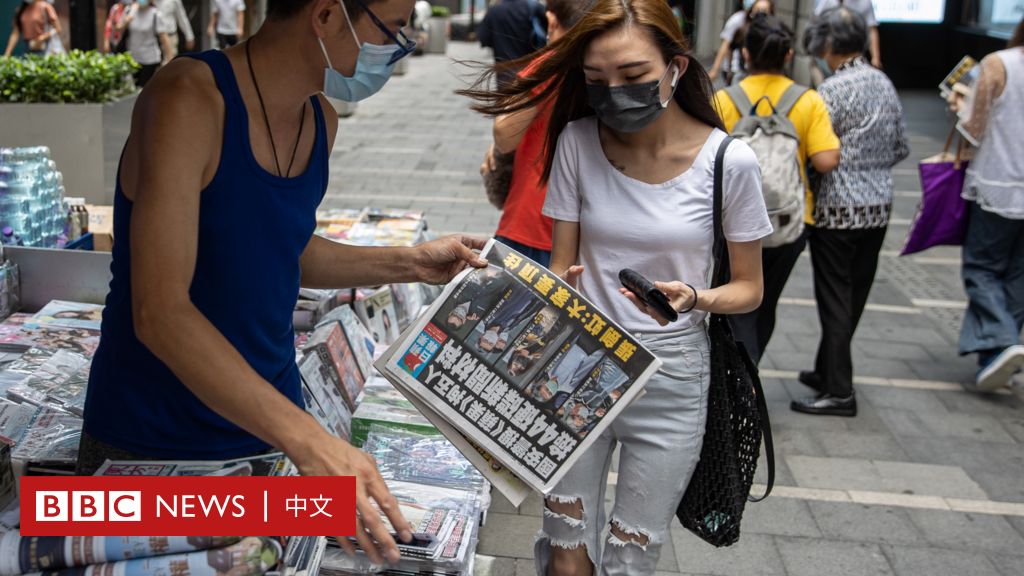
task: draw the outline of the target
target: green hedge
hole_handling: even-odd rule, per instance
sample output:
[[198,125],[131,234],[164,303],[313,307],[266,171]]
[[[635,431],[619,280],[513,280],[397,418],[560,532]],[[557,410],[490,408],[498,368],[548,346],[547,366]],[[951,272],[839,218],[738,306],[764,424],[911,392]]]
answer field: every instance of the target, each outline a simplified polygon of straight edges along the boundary
[[74,50],[66,54],[9,58],[0,58],[0,102],[33,103],[99,103],[111,101],[136,89],[131,76],[139,67],[128,53],[112,55]]
[[437,17],[446,18],[450,16],[450,12],[448,8],[443,6],[432,6],[432,16]]

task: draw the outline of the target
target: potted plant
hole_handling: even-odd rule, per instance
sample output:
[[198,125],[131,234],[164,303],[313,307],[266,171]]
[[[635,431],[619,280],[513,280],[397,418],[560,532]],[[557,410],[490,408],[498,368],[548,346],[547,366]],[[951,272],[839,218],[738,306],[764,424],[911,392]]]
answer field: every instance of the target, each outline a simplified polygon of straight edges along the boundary
[[446,53],[448,39],[450,12],[448,8],[443,6],[434,6],[432,9],[432,16],[429,22],[429,36],[428,43],[424,51],[428,53],[442,54]]
[[[128,122],[136,91],[131,75],[139,67],[128,54],[110,55],[75,50],[65,54],[16,58],[0,58],[0,124],[4,127],[0,134],[0,147],[45,145],[50,148],[54,159],[62,173],[69,195],[83,197],[91,204],[112,204],[113,198],[106,185],[104,153],[104,117],[109,116]],[[112,120],[106,123],[107,129],[113,124]]]

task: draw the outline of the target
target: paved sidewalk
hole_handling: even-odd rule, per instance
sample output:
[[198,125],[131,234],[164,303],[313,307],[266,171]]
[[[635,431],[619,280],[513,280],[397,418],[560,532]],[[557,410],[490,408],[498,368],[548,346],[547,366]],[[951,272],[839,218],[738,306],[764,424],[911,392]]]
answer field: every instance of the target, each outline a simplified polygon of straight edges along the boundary
[[[795,371],[811,367],[819,334],[808,258],[803,257],[787,287],[775,337],[762,367],[776,442],[778,487],[768,502],[749,506],[740,544],[730,549],[714,550],[675,525],[659,566],[664,574],[779,575],[1019,576],[1024,573],[1024,402],[1013,394],[979,395],[965,392],[959,384],[973,379],[973,360],[957,358],[954,346],[965,297],[961,286],[958,250],[942,248],[909,259],[897,256],[920,196],[915,163],[941,149],[948,123],[937,95],[929,92],[903,95],[912,138],[912,157],[896,168],[897,202],[877,281],[854,346],[860,414],[856,419],[813,418],[789,412],[789,400],[809,392],[795,381]],[[441,232],[493,233],[499,214],[486,203],[478,174],[479,161],[490,140],[490,122],[468,111],[466,101],[451,92],[464,84],[467,69],[435,55],[412,60],[409,75],[393,79],[379,96],[361,104],[356,116],[342,121],[326,205],[359,207],[368,204],[425,211],[433,228]],[[518,511],[497,495],[480,542],[478,575],[533,574],[532,544],[542,510],[540,498],[531,498]],[[469,44],[452,44],[448,55],[459,60],[483,60],[487,55]]]

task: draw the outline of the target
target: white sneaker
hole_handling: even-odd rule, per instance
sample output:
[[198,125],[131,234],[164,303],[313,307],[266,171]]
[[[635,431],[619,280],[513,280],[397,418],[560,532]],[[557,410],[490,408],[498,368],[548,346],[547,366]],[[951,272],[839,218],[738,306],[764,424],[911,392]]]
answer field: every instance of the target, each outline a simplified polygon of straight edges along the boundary
[[978,390],[991,391],[1009,386],[1011,379],[1018,370],[1024,366],[1024,345],[1015,345],[1009,347],[1002,352],[986,367],[979,372],[976,381]]

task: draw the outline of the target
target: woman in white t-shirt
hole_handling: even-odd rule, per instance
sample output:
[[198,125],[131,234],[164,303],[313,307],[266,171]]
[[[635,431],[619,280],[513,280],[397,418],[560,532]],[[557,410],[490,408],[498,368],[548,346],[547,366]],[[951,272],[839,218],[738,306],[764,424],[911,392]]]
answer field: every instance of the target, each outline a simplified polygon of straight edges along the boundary
[[[713,174],[716,154],[726,135],[711,101],[710,81],[698,62],[687,54],[688,46],[664,0],[599,0],[568,34],[545,50],[533,72],[493,92],[473,89],[464,93],[482,102],[476,109],[494,116],[553,98],[550,126],[545,167],[549,186],[544,213],[555,220],[551,269],[579,287],[582,293],[659,357],[665,364],[646,386],[646,393],[622,411],[548,496],[542,531],[534,549],[539,574],[586,574],[595,569],[605,574],[653,574],[675,511],[699,458],[704,432],[709,381],[709,346],[705,320],[708,312],[731,314],[754,310],[762,299],[761,239],[773,232],[762,197],[758,161],[748,146],[733,140],[725,155],[723,220],[732,268],[732,282],[709,290],[713,237]],[[628,267],[657,282],[681,316],[671,324],[619,288],[618,272]],[[603,551],[600,536],[605,524],[604,497],[610,458],[619,444],[621,452],[609,537]]]
[[746,28],[754,16],[761,13],[775,15],[775,4],[773,0],[744,0],[743,9],[736,12],[727,20],[720,35],[722,42],[709,72],[712,81],[717,80],[720,74],[724,73],[725,85],[731,85],[737,83],[745,77],[745,62],[742,53]]

